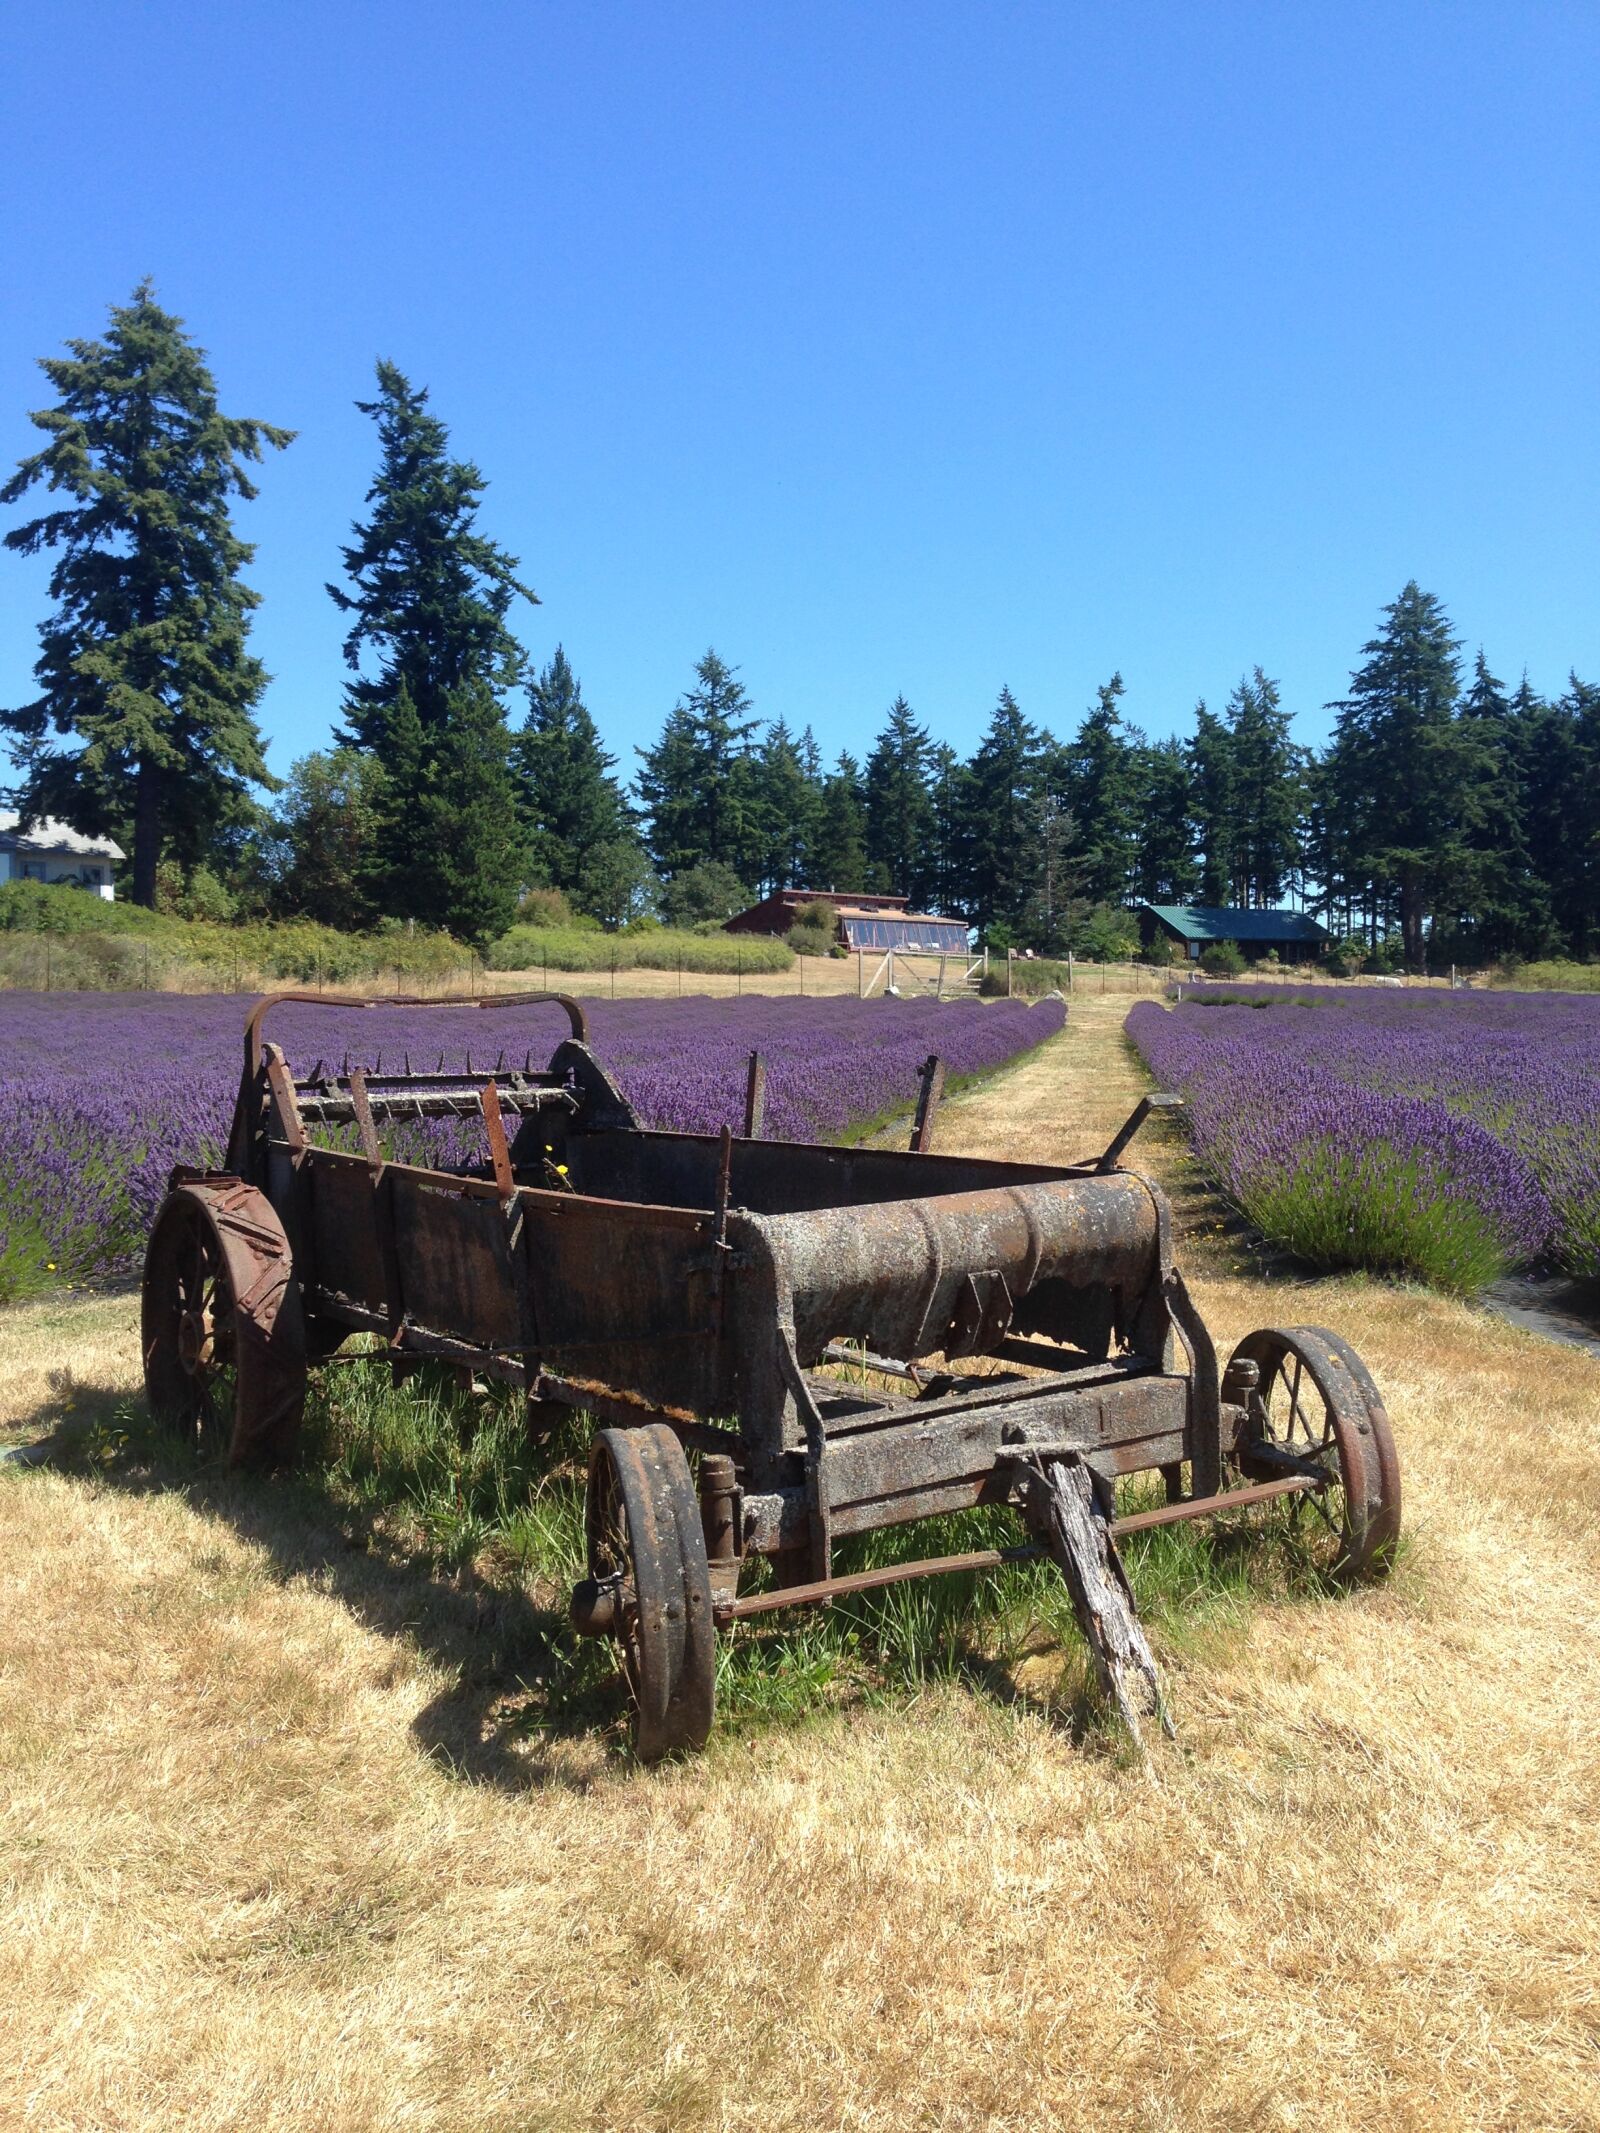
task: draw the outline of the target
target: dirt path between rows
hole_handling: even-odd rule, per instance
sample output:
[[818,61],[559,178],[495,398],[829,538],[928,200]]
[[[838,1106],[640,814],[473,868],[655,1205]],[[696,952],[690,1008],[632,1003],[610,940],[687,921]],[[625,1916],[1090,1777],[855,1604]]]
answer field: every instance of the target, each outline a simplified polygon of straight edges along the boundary
[[[1458,1304],[1362,1280],[1270,1284],[1229,1271],[1225,1236],[1201,1262],[1197,1296],[1224,1345],[1258,1322],[1323,1322],[1357,1341],[1387,1395],[1405,1467],[1408,1553],[1389,1587],[1323,1602],[1256,1602],[1163,1651],[1180,1737],[1141,1768],[1034,1704],[954,1684],[788,1726],[720,1730],[701,1764],[641,1776],[588,1740],[533,1737],[504,1723],[517,1691],[474,1659],[504,1631],[514,1600],[473,1578],[369,1559],[314,1524],[293,1485],[243,1482],[160,1490],[53,1472],[0,1473],[0,1867],[8,2068],[0,2124],[41,2127],[354,2129],[963,2129],[1372,2128],[1394,2133],[1600,2125],[1600,1366]],[[941,1147],[1072,1160],[1104,1144],[1141,1089],[1114,1001],[1079,1003],[1067,1034],[942,1114]],[[0,1313],[0,1414],[23,1430],[68,1406],[115,1438],[117,1401],[137,1370],[133,1300],[115,1296]],[[1158,1175],[1186,1190],[1181,1140],[1153,1137],[1141,1150]]]

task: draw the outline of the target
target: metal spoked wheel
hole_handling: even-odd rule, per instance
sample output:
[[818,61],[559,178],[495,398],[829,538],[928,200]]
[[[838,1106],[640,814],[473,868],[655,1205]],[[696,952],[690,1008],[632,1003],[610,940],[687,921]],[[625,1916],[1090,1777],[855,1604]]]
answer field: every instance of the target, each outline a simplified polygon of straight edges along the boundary
[[299,1431],[306,1386],[306,1344],[300,1296],[293,1279],[288,1240],[266,1196],[236,1180],[188,1182],[175,1188],[158,1213],[147,1250],[142,1284],[142,1341],[147,1396],[153,1411],[207,1456],[226,1454],[231,1464],[273,1463],[290,1457]]
[[708,1563],[697,1498],[681,1444],[669,1427],[649,1425],[598,1431],[591,1450],[586,1499],[587,1561],[592,1590],[606,1596],[606,1614],[618,1643],[633,1706],[634,1747],[641,1761],[650,1763],[674,1752],[699,1750],[709,1736],[714,1710],[715,1642]]
[[1402,1520],[1398,1457],[1384,1404],[1365,1365],[1346,1341],[1322,1327],[1258,1329],[1239,1344],[1232,1361],[1253,1361],[1260,1372],[1258,1387],[1248,1395],[1247,1422],[1233,1454],[1236,1467],[1248,1481],[1273,1480],[1298,1470],[1326,1474],[1323,1488],[1291,1498],[1291,1514],[1318,1569],[1343,1580],[1378,1579],[1390,1570]]

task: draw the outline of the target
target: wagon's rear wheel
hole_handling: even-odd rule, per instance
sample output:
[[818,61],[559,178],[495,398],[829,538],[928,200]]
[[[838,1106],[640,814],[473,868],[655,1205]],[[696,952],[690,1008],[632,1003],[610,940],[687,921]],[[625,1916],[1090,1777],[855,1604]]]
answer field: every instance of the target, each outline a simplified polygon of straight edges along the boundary
[[587,1560],[592,1589],[605,1594],[634,1709],[634,1746],[641,1761],[653,1762],[674,1751],[699,1750],[708,1738],[714,1710],[715,1639],[706,1548],[698,1503],[682,1445],[663,1424],[598,1431],[591,1450],[586,1501]]
[[1232,1458],[1239,1472],[1251,1481],[1274,1480],[1301,1467],[1327,1476],[1324,1487],[1290,1499],[1302,1535],[1318,1567],[1336,1578],[1373,1580],[1389,1573],[1400,1529],[1401,1499],[1398,1458],[1385,1408],[1372,1378],[1354,1349],[1339,1336],[1318,1327],[1263,1328],[1244,1338],[1232,1360],[1253,1362],[1259,1370],[1259,1386],[1248,1396],[1247,1421]]
[[300,1294],[294,1281],[288,1240],[268,1199],[255,1189],[233,1180],[189,1182],[174,1189],[158,1213],[146,1252],[142,1291],[142,1341],[147,1395],[153,1411],[207,1454],[226,1453],[231,1464],[270,1463],[290,1457],[300,1428],[306,1386],[306,1343]]

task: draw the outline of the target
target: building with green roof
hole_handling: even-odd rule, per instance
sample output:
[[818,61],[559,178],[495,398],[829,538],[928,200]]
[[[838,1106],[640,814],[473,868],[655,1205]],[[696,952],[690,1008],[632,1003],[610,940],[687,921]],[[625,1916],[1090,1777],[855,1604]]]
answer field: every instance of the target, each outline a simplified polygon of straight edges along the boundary
[[1140,935],[1147,950],[1163,939],[1182,943],[1189,958],[1197,961],[1205,947],[1222,942],[1235,943],[1246,956],[1257,957],[1271,950],[1291,950],[1301,960],[1318,956],[1330,937],[1326,929],[1306,913],[1282,909],[1253,909],[1240,907],[1170,906],[1147,904],[1139,906]]

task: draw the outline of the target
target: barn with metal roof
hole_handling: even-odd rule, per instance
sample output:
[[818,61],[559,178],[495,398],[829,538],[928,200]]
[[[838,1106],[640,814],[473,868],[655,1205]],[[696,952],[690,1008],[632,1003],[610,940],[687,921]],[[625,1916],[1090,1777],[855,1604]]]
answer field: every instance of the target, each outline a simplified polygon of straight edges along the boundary
[[1306,956],[1317,956],[1330,937],[1324,927],[1306,913],[1284,909],[1196,906],[1167,906],[1148,904],[1139,906],[1141,935],[1147,948],[1162,939],[1182,942],[1190,959],[1197,959],[1206,946],[1224,942],[1234,943],[1247,955],[1262,955],[1269,949],[1291,948]]

